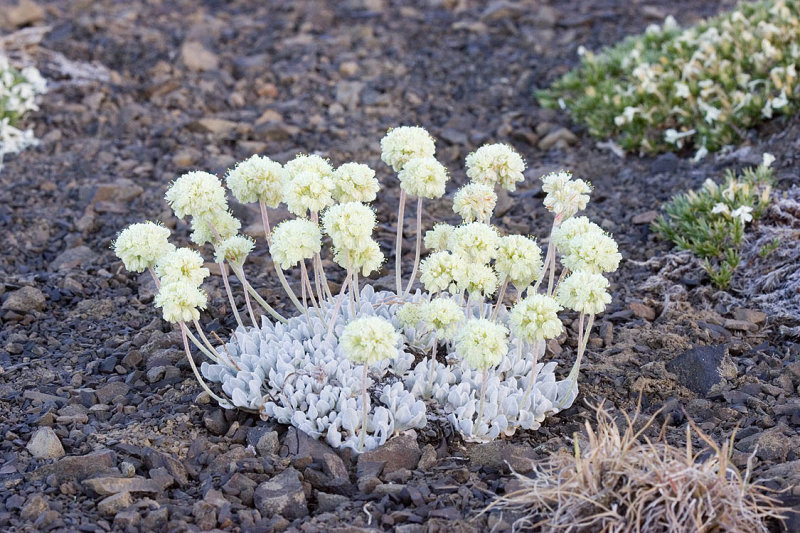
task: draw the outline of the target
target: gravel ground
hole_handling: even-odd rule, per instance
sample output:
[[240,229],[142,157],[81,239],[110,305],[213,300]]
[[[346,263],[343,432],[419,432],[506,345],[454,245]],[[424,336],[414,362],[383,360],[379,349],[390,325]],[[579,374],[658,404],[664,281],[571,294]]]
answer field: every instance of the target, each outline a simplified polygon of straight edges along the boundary
[[[173,0],[134,2],[54,0],[0,11],[3,34],[29,26],[50,26],[42,41],[23,50],[53,83],[38,112],[28,118],[42,144],[6,161],[0,176],[0,301],[0,406],[5,414],[0,421],[0,527],[4,530],[124,531],[241,530],[357,531],[374,527],[401,532],[507,530],[514,518],[494,512],[474,518],[492,497],[514,487],[509,468],[530,472],[530,461],[571,445],[572,436],[592,414],[589,404],[605,399],[619,410],[632,411],[640,401],[645,414],[661,409],[669,440],[680,443],[689,417],[720,443],[735,432],[733,462],[742,467],[755,449],[754,473],[800,511],[800,349],[797,343],[800,316],[780,312],[780,294],[766,303],[746,290],[750,277],[770,272],[770,256],[787,260],[782,248],[764,259],[752,256],[729,293],[714,292],[693,259],[654,239],[647,224],[670,195],[759,160],[764,150],[777,156],[778,189],[787,202],[796,201],[800,118],[779,119],[753,132],[739,149],[692,164],[686,154],[620,158],[600,147],[564,115],[538,108],[531,94],[575,64],[577,46],[599,49],[672,13],[683,24],[733,5],[731,1],[619,2],[608,0],[391,2],[380,0],[263,3]],[[434,424],[357,460],[291,429],[195,401],[200,392],[181,350],[180,338],[152,307],[153,283],[126,272],[108,247],[126,223],[160,218],[186,243],[188,226],[174,218],[162,199],[169,182],[183,172],[198,168],[218,173],[255,152],[285,161],[303,150],[321,153],[338,165],[351,159],[371,165],[388,188],[377,203],[380,240],[391,242],[397,197],[395,176],[380,162],[378,141],[390,125],[421,124],[438,138],[438,155],[454,175],[447,199],[429,204],[429,218],[455,221],[449,208],[453,190],[463,182],[463,157],[486,141],[510,142],[529,164],[526,183],[500,200],[501,223],[511,230],[543,235],[549,224],[536,178],[548,171],[567,167],[596,185],[588,214],[617,237],[626,260],[612,281],[614,300],[591,337],[578,399],[572,408],[548,419],[543,429],[486,445],[464,444],[449,428]],[[211,276],[208,327],[224,335],[231,325],[219,276]],[[248,277],[264,295],[285,305],[263,252],[250,261]],[[762,221],[754,234],[778,227],[797,242],[800,214],[796,203]],[[259,233],[259,216],[249,206],[232,206],[251,232]],[[575,354],[568,340],[547,355],[567,368]],[[800,517],[792,515],[787,529],[800,531]]]

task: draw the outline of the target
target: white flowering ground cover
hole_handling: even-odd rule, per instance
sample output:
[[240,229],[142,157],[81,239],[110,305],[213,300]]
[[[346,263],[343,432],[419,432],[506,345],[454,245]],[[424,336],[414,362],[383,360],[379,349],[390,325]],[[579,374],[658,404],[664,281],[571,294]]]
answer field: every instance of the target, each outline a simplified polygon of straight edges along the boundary
[[740,141],[745,130],[773,117],[794,114],[800,101],[797,74],[800,57],[800,3],[796,0],[769,0],[757,2],[743,2],[733,11],[682,30],[671,16],[661,25],[651,25],[644,34],[628,38],[616,45],[596,53],[582,50],[581,64],[538,95],[541,105],[566,109],[575,120],[586,125],[590,134],[602,138],[612,137],[625,150],[648,152],[676,150],[685,146],[697,149],[697,157]]
[[38,109],[36,101],[37,96],[46,92],[46,82],[37,69],[29,65],[19,70],[13,67],[6,56],[0,50],[0,169],[2,169],[2,162],[5,154],[14,154],[37,143],[32,130],[19,128],[21,118],[29,111]]
[[[435,140],[422,128],[405,126],[390,130],[381,141],[381,159],[396,171],[401,190],[398,211],[395,271],[396,291],[375,292],[368,282],[362,289],[358,278],[379,270],[385,255],[371,235],[377,222],[371,203],[380,189],[372,168],[349,162],[336,169],[318,155],[300,155],[284,165],[256,155],[227,172],[226,183],[239,202],[259,202],[265,234],[276,275],[298,313],[287,320],[248,283],[243,266],[255,242],[238,234],[241,223],[229,212],[225,189],[215,175],[197,171],[184,174],[167,190],[166,199],[178,217],[191,216],[195,245],[212,244],[237,327],[230,342],[214,347],[199,320],[208,298],[200,286],[209,273],[199,252],[170,244],[168,229],[153,223],[134,224],[121,233],[113,246],[129,271],[150,271],[159,289],[154,301],[166,320],[180,326],[187,358],[206,393],[223,407],[244,409],[298,428],[335,446],[361,451],[373,449],[397,432],[426,426],[429,413],[446,417],[467,441],[486,441],[524,429],[537,429],[545,416],[570,406],[576,397],[578,372],[595,316],[611,301],[604,273],[615,271],[621,258],[614,240],[586,217],[574,216],[588,204],[591,185],[563,171],[542,176],[545,207],[555,215],[545,257],[533,237],[503,234],[491,222],[497,199],[495,187],[513,190],[523,178],[524,160],[507,144],[484,145],[466,158],[468,183],[454,195],[453,210],[462,217],[463,225],[435,224],[423,237],[430,254],[422,261],[423,200],[443,197],[449,173],[435,157]],[[558,313],[566,308],[579,313],[577,357],[566,379],[555,378],[555,364],[544,362],[546,340],[558,337],[564,329]],[[416,249],[407,282],[403,277],[402,250],[405,202],[408,196],[416,197]],[[322,262],[323,233],[331,238],[333,261],[346,272],[338,295],[332,294]],[[267,208],[283,204],[296,216],[271,229]],[[242,286],[247,314],[240,313],[225,269],[229,267]],[[283,270],[300,266],[299,298]],[[198,368],[192,356],[192,345],[207,358]],[[221,386],[222,394],[213,391],[206,381]],[[413,290],[418,276],[423,290]],[[556,279],[557,257],[562,265]]]

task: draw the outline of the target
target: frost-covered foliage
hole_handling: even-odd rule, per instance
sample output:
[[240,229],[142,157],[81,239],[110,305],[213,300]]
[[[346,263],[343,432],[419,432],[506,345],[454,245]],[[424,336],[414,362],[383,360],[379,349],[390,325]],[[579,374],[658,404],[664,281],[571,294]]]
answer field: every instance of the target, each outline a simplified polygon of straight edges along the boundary
[[[615,270],[621,258],[615,241],[585,217],[573,217],[588,203],[591,185],[563,171],[543,176],[544,206],[555,215],[545,257],[533,236],[508,234],[492,223],[497,186],[513,190],[523,178],[524,160],[507,145],[487,145],[466,158],[467,174],[472,180],[454,195],[455,212],[463,217],[462,225],[433,224],[423,239],[433,252],[422,261],[423,224],[421,218],[423,199],[436,200],[445,194],[448,172],[435,158],[434,139],[420,127],[402,127],[391,130],[381,143],[383,160],[396,171],[400,189],[395,257],[402,258],[404,204],[407,197],[417,197],[416,249],[409,279],[402,280],[402,262],[396,262],[396,291],[375,291],[368,281],[363,286],[358,278],[381,270],[385,254],[372,236],[377,221],[374,210],[362,201],[375,199],[378,186],[374,171],[363,165],[348,162],[336,169],[319,156],[301,155],[283,166],[265,157],[250,158],[228,173],[228,187],[241,202],[259,202],[268,248],[277,276],[297,311],[288,319],[273,309],[247,281],[243,266],[254,242],[236,234],[242,224],[231,215],[222,182],[211,174],[194,171],[177,178],[165,195],[177,217],[191,216],[192,240],[200,246],[211,243],[237,327],[230,341],[215,347],[205,335],[200,319],[208,297],[200,286],[209,272],[198,253],[169,244],[167,230],[153,223],[137,224],[120,233],[114,251],[131,271],[149,270],[159,287],[156,302],[165,320],[179,325],[189,363],[207,394],[224,407],[245,409],[296,427],[335,446],[362,451],[377,447],[397,432],[426,426],[429,416],[448,419],[467,441],[486,441],[524,429],[536,430],[547,415],[570,406],[577,396],[577,376],[595,316],[611,301],[605,274]],[[578,350],[568,377],[557,381],[554,362],[544,362],[546,342],[562,335],[564,328],[558,314],[566,309],[577,313]],[[267,208],[281,199],[296,216],[271,229]],[[345,271],[337,294],[332,294],[323,265],[323,254]],[[247,315],[243,315],[233,294],[225,263],[241,284]],[[289,282],[283,270],[299,267],[298,292]],[[197,369],[192,354],[192,346],[208,359]]]
[[794,114],[800,101],[797,80],[800,57],[800,3],[796,0],[769,0],[757,2],[743,2],[733,11],[682,30],[671,16],[661,25],[652,25],[641,35],[629,38],[597,54],[581,49],[581,64],[538,95],[540,102],[547,107],[566,109],[576,121],[586,124],[590,133],[598,138],[612,137],[626,150],[649,152],[676,150],[684,146],[694,147],[698,157],[739,141],[746,129],[775,116]]
[[23,115],[29,111],[38,109],[36,97],[46,91],[46,82],[37,69],[31,66],[25,67],[19,70],[11,66],[7,57],[0,52],[0,169],[5,154],[13,154],[37,143],[32,130],[19,129],[19,121]]

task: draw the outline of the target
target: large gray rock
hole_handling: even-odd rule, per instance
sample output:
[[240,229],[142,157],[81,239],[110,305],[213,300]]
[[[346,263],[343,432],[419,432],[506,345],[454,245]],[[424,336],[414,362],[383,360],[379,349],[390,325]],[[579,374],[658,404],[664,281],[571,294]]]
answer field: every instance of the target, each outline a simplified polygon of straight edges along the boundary
[[667,370],[675,374],[678,378],[679,383],[690,390],[701,396],[708,396],[726,379],[734,379],[737,374],[737,369],[730,359],[725,345],[713,345],[709,346],[700,346],[688,350],[671,361],[666,366]]
[[58,437],[51,427],[45,426],[37,430],[33,435],[25,448],[36,458],[43,459],[54,459],[62,457],[66,454]]
[[280,515],[290,520],[304,517],[308,515],[308,508],[304,489],[300,479],[300,473],[291,466],[271,479],[260,484],[254,494],[254,500],[255,506],[263,517],[270,517],[274,515]]
[[9,293],[6,300],[2,305],[2,309],[25,313],[25,312],[40,311],[44,309],[46,301],[45,295],[38,288],[32,287],[23,287]]
[[359,466],[363,463],[370,462],[384,463],[383,474],[388,474],[402,468],[410,470],[416,469],[421,456],[421,452],[416,440],[416,437],[410,434],[399,435],[389,440],[382,446],[374,450],[361,454],[358,459]]

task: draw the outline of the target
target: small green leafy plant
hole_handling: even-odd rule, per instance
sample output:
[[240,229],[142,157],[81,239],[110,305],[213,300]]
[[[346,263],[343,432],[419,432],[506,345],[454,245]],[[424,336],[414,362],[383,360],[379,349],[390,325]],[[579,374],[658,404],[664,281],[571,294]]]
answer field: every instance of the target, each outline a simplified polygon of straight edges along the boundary
[[590,134],[600,138],[612,137],[624,149],[651,153],[681,149],[685,144],[698,150],[698,157],[740,140],[745,129],[779,114],[791,114],[798,108],[797,63],[800,58],[800,2],[796,0],[770,0],[743,3],[735,10],[682,30],[671,16],[661,25],[652,25],[643,34],[629,38],[596,54],[581,49],[581,64],[554,83],[552,87],[536,94],[544,107],[567,110],[576,121],[586,125]]
[[719,185],[711,180],[707,180],[701,189],[677,195],[663,206],[664,214],[654,222],[653,227],[662,237],[675,243],[679,248],[690,251],[700,258],[713,283],[721,289],[728,289],[731,278],[740,261],[740,250],[746,224],[761,217],[769,204],[773,178],[770,166],[774,159],[770,154],[764,154],[764,162],[755,168],[746,168],[738,175],[728,169],[726,173],[724,186]]

